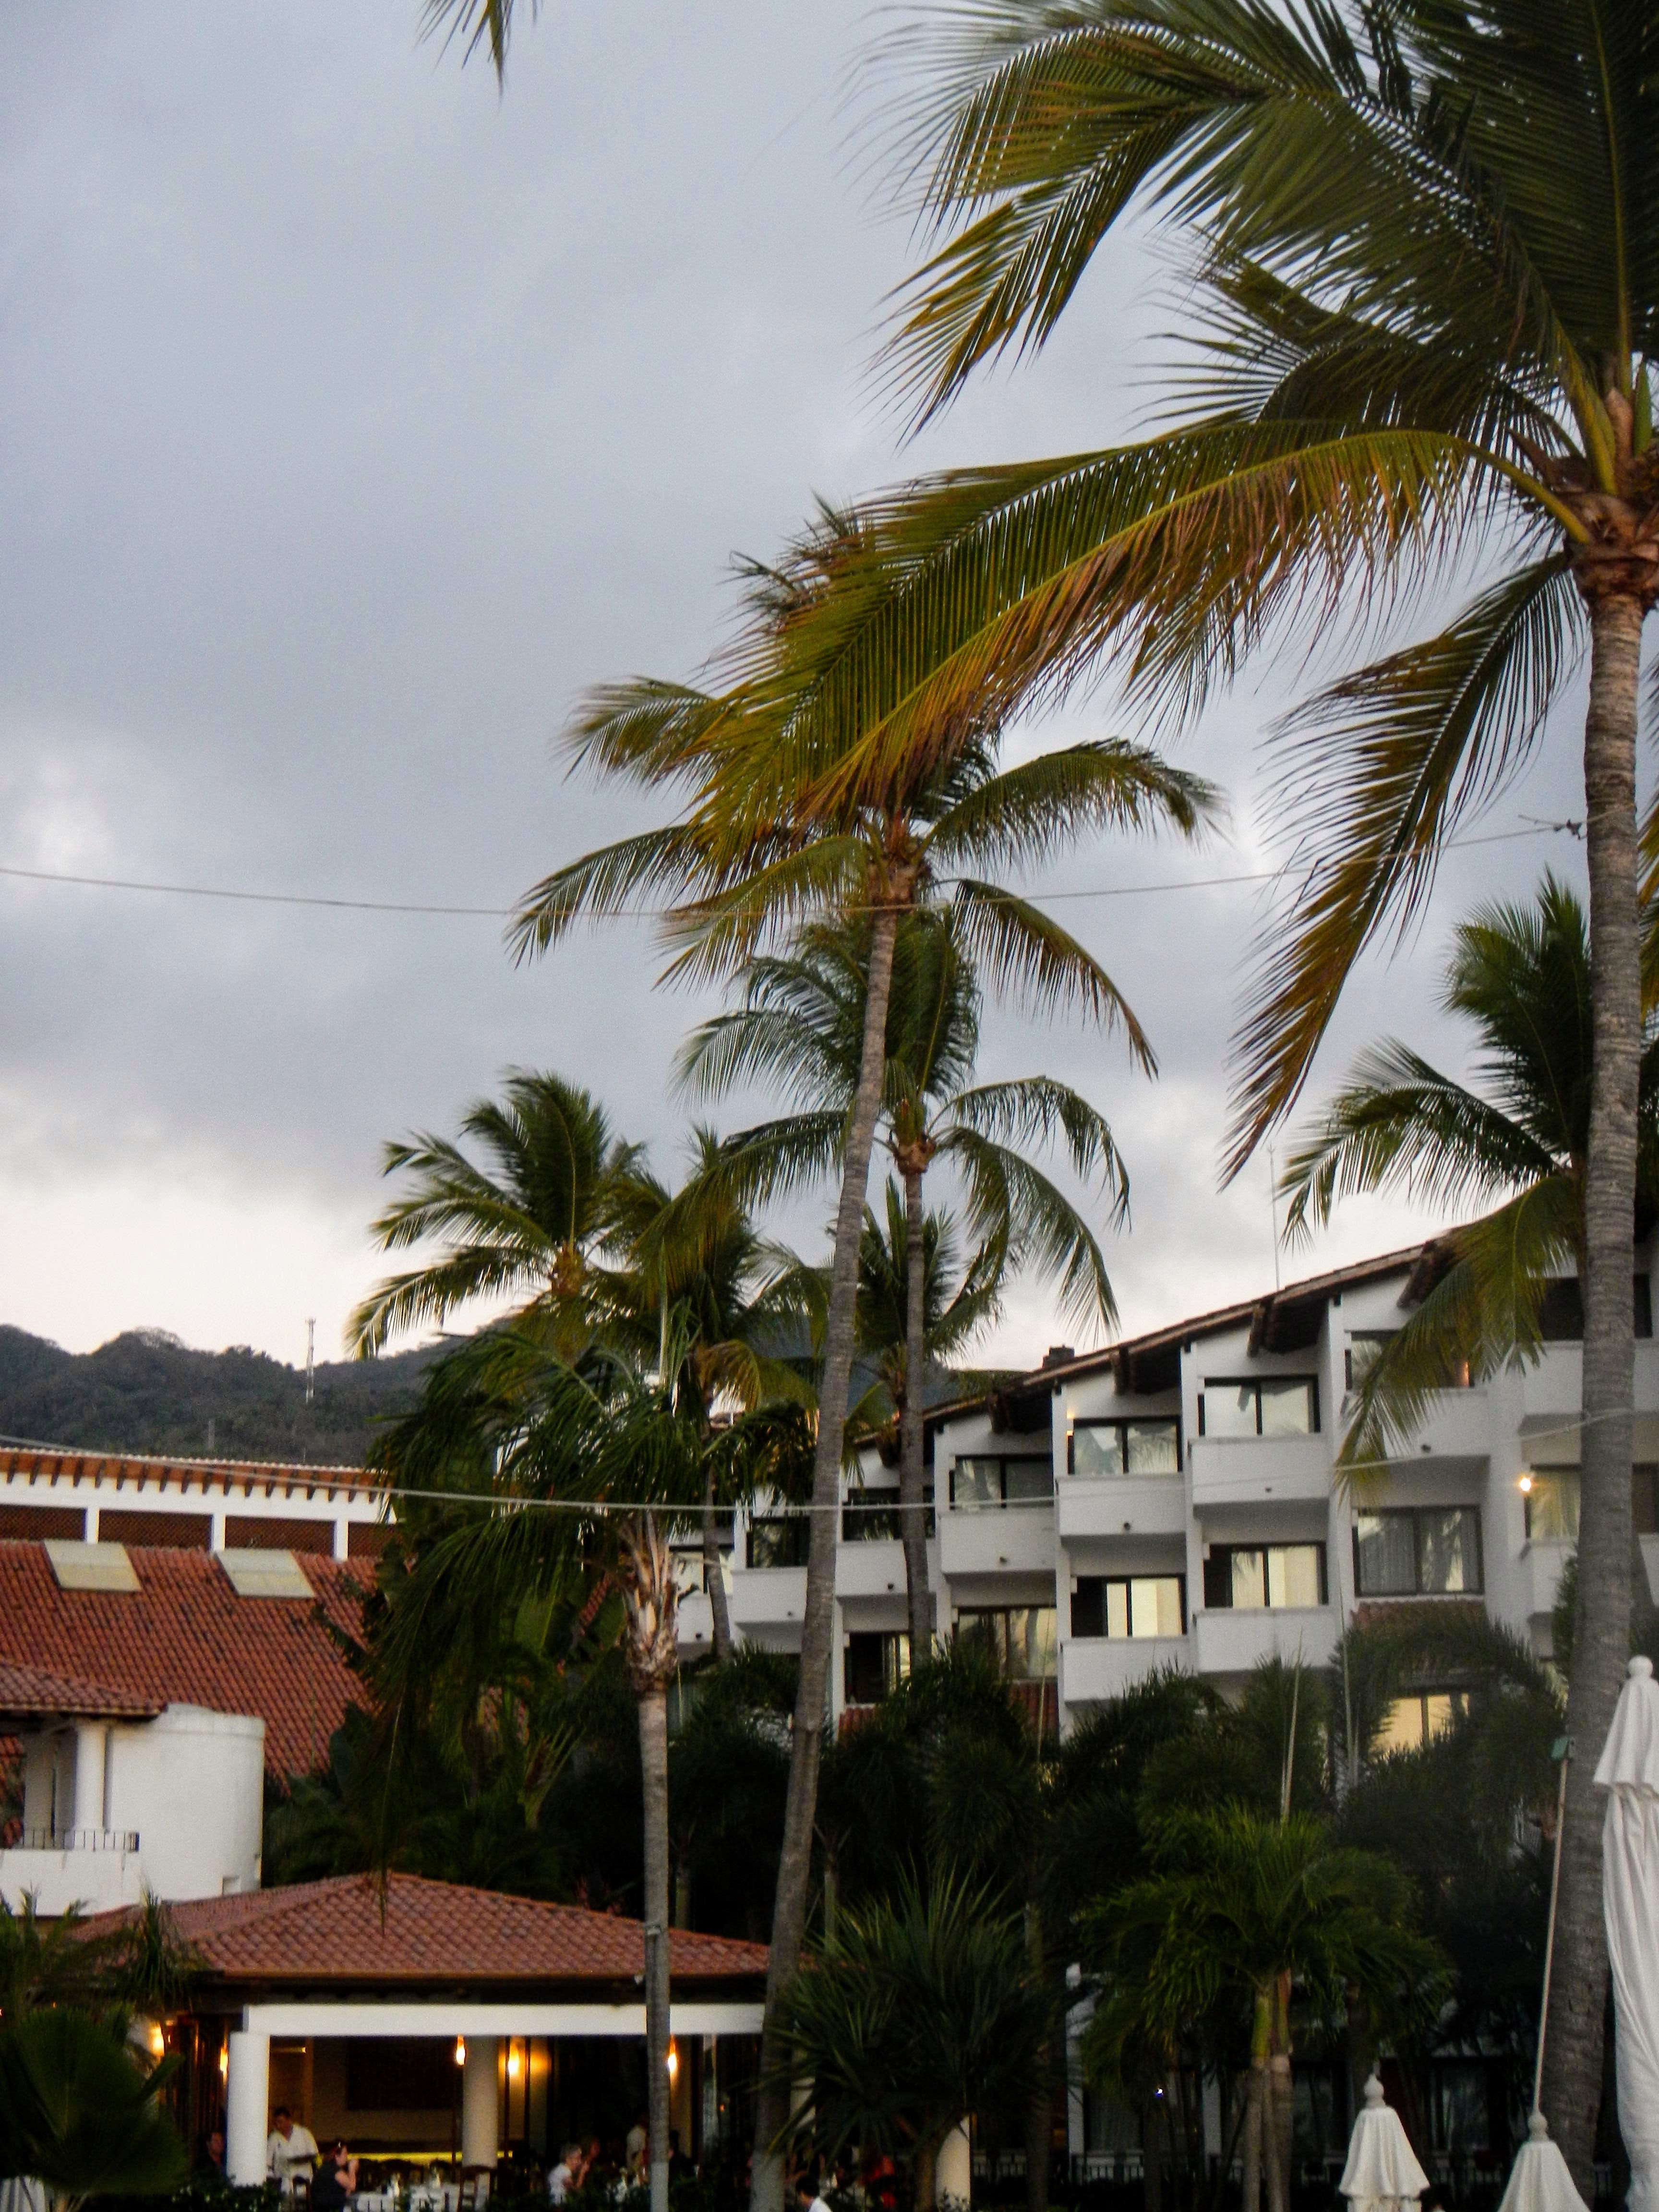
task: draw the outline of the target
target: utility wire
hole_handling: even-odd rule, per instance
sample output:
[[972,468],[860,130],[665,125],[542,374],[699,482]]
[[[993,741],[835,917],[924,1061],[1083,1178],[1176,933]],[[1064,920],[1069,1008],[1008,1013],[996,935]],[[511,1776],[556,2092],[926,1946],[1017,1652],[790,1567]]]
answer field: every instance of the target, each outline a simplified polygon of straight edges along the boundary
[[[276,891],[101,876],[0,865],[0,878],[21,882],[259,905],[450,918],[512,919],[520,909],[512,907],[418,901],[401,901]],[[1297,863],[1285,862],[1277,868],[1148,884],[997,894],[1036,905],[1082,900],[1127,898],[1267,882],[1297,872]],[[1535,823],[1504,831],[1447,841],[1445,850],[1456,850],[1546,835],[1581,835],[1583,824],[1572,819]],[[665,918],[663,908],[613,909],[575,917],[584,921],[658,921]],[[872,907],[848,905],[840,910],[849,913],[875,911]]]

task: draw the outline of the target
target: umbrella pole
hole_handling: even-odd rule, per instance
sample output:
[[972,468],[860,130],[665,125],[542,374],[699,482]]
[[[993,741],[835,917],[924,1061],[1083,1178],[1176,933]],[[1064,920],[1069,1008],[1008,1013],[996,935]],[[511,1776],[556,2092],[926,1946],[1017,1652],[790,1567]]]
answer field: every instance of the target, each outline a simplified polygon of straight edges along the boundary
[[1549,1903],[1532,2110],[1534,2116],[1540,2115],[1547,2016],[1552,1976],[1569,1765],[1571,1755],[1571,1737],[1561,1739],[1560,1776],[1558,1795],[1557,1823]]

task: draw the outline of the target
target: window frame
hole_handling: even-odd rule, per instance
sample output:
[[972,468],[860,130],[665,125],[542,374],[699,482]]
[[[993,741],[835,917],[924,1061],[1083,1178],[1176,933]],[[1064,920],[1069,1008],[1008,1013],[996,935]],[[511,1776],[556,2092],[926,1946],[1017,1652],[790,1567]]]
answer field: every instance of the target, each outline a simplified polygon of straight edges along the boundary
[[[902,1541],[902,1524],[900,1511],[901,1494],[897,1486],[884,1486],[851,1490],[842,1501],[841,1510],[840,1541],[843,1544],[875,1541]],[[929,1539],[936,1535],[933,1483],[924,1483],[924,1535]]]
[[[853,1630],[846,1632],[843,1647],[842,1706],[866,1711],[884,1701],[909,1674],[909,1637],[907,1630]],[[867,1657],[867,1646],[872,1642],[878,1645],[883,1687],[879,1697],[873,1700],[854,1695],[853,1672],[855,1648],[862,1647],[859,1656]]]
[[[806,1555],[810,1542],[810,1518],[806,1516],[769,1514],[751,1515],[746,1522],[744,1552],[745,1571],[802,1571],[806,1565]],[[762,1529],[771,1531],[782,1529],[795,1532],[789,1547],[801,1553],[799,1559],[768,1559],[757,1565],[755,1558],[755,1536]]]
[[[967,1451],[956,1455],[951,1460],[949,1476],[949,1510],[971,1512],[1009,1510],[1007,1471],[1011,1464],[1045,1466],[1048,1468],[1048,1489],[1046,1494],[1051,1509],[1054,1499],[1053,1452],[1024,1454]],[[957,1494],[957,1477],[963,1462],[998,1462],[1000,1497],[994,1502],[958,1503]]]
[[[1355,1512],[1352,1532],[1355,1597],[1370,1601],[1443,1597],[1455,1600],[1485,1597],[1485,1544],[1481,1508],[1470,1503],[1452,1504],[1375,1508]],[[1425,1588],[1423,1576],[1423,1547],[1418,1525],[1425,1516],[1454,1513],[1472,1516],[1474,1531],[1474,1580],[1455,1590]],[[1409,1590],[1372,1590],[1364,1587],[1359,1544],[1361,1521],[1384,1518],[1409,1519],[1413,1525],[1413,1583]]]
[[[1017,1613],[1048,1613],[1054,1625],[1051,1644],[1054,1663],[1053,1671],[1036,1677],[1006,1672],[1004,1679],[1015,1682],[1030,1681],[1048,1682],[1057,1680],[1060,1633],[1059,1605],[1014,1604],[994,1606],[963,1606],[956,1608],[956,1616],[951,1625],[951,1640],[954,1644],[965,1623],[997,1619],[1006,1620]],[[1005,1630],[1002,1643],[1004,1661],[1011,1639]]]
[[[1175,1582],[1178,1590],[1181,1625],[1178,1634],[1184,1638],[1190,1632],[1187,1593],[1187,1577],[1183,1570],[1166,1574],[1077,1576],[1077,1588],[1071,1592],[1069,1636],[1073,1641],[1130,1643],[1173,1639],[1136,1637],[1133,1631],[1133,1607],[1132,1595],[1127,1602],[1127,1617],[1132,1624],[1129,1635],[1114,1638],[1105,1624],[1109,1618],[1107,1593],[1115,1586],[1129,1590],[1135,1583]],[[1100,1596],[1100,1616],[1103,1625],[1097,1634],[1077,1627],[1077,1601],[1086,1585],[1098,1590]]]
[[[1255,1395],[1255,1426],[1253,1440],[1284,1441],[1287,1437],[1314,1436],[1322,1433],[1322,1404],[1318,1374],[1206,1376],[1198,1395],[1198,1432],[1200,1437],[1211,1437],[1218,1441],[1250,1441],[1250,1435],[1218,1437],[1206,1426],[1206,1396],[1210,1390],[1251,1390]],[[1267,1386],[1297,1383],[1306,1389],[1311,1425],[1305,1430],[1273,1433],[1270,1437],[1262,1427],[1262,1390]]]
[[[1205,1610],[1249,1612],[1300,1611],[1327,1608],[1330,1605],[1328,1546],[1323,1540],[1303,1539],[1290,1542],[1256,1541],[1215,1543],[1206,1547],[1204,1560]],[[1273,1606],[1269,1601],[1272,1573],[1267,1563],[1270,1553],[1311,1550],[1316,1554],[1318,1596],[1316,1607]],[[1235,1607],[1231,1600],[1231,1559],[1235,1553],[1258,1553],[1262,1559],[1262,1606],[1259,1607]],[[1211,1564],[1218,1559],[1226,1560],[1228,1598],[1221,1602],[1211,1601]]]
[[[1076,1475],[1074,1440],[1077,1431],[1117,1431],[1118,1465],[1116,1474],[1097,1473],[1085,1479],[1098,1480],[1166,1480],[1180,1479],[1183,1466],[1182,1421],[1179,1413],[1172,1414],[1081,1416],[1073,1418],[1068,1425],[1066,1437],[1066,1474]],[[1127,1465],[1127,1431],[1132,1428],[1155,1426],[1173,1428],[1175,1434],[1175,1469],[1152,1474],[1130,1473]]]

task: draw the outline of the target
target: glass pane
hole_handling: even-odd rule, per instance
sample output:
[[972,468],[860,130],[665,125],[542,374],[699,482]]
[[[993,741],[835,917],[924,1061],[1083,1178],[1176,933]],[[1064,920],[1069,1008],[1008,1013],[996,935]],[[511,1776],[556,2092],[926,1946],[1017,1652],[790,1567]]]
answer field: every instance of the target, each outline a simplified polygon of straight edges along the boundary
[[810,1537],[810,1526],[805,1516],[757,1520],[750,1523],[748,1541],[748,1565],[756,1570],[793,1567],[805,1565]]
[[1123,1581],[1112,1581],[1106,1584],[1106,1633],[1109,1638],[1123,1638],[1130,1635],[1129,1586]]
[[1478,1514],[1472,1509],[1425,1510],[1416,1516],[1419,1544],[1419,1589],[1425,1593],[1449,1594],[1480,1589]]
[[1377,1738],[1378,1753],[1418,1749],[1424,1741],[1424,1716],[1422,1698],[1414,1696],[1397,1698],[1390,1705]]
[[1136,1638],[1179,1637],[1182,1633],[1181,1580],[1176,1577],[1137,1578],[1130,1586],[1133,1612],[1133,1633]]
[[1255,1384],[1249,1382],[1234,1383],[1206,1380],[1203,1400],[1205,1434],[1213,1437],[1253,1437],[1258,1433]]
[[1548,1473],[1534,1473],[1531,1478],[1531,1487],[1525,1498],[1525,1528],[1528,1540],[1574,1542],[1578,1539],[1580,1480],[1577,1471]]
[[1431,1740],[1448,1734],[1456,1720],[1462,1717],[1464,1700],[1460,1692],[1429,1692],[1423,1699],[1425,1735]]
[[1004,1616],[1006,1625],[1006,1669],[1011,1678],[1018,1680],[1044,1680],[1052,1677],[1054,1671],[1055,1637],[1055,1612],[1052,1607],[1012,1608]]
[[909,1638],[907,1632],[884,1632],[882,1637],[882,1670],[884,1690],[890,1694],[908,1675],[909,1671]]
[[1073,1429],[1072,1436],[1072,1471],[1078,1476],[1113,1476],[1121,1474],[1122,1431],[1116,1424],[1078,1425]]
[[957,1510],[975,1510],[1001,1506],[1001,1462],[1000,1458],[961,1458],[956,1462],[952,1480],[952,1502]]
[[1126,1423],[1123,1433],[1127,1474],[1136,1476],[1178,1476],[1181,1471],[1178,1445],[1178,1423],[1171,1420]]
[[1071,1633],[1073,1638],[1098,1638],[1107,1633],[1104,1613],[1106,1585],[1100,1577],[1080,1577],[1071,1595]]
[[1264,1381],[1260,1387],[1261,1416],[1261,1432],[1265,1436],[1289,1436],[1312,1433],[1314,1384],[1304,1379]]
[[1362,1384],[1382,1349],[1390,1340],[1393,1332],[1357,1332],[1349,1338],[1346,1377],[1349,1389],[1358,1389]]
[[850,1493],[842,1512],[842,1541],[875,1541],[896,1540],[900,1532],[896,1493],[872,1490],[862,1492],[855,1490]]
[[1231,1603],[1234,1607],[1260,1609],[1266,1604],[1264,1571],[1264,1553],[1260,1550],[1235,1549],[1231,1555]]
[[1376,1596],[1412,1594],[1415,1588],[1416,1563],[1412,1515],[1400,1512],[1360,1513],[1356,1522],[1357,1577],[1359,1595]]
[[1489,2148],[1488,2100],[1486,2067],[1476,2063],[1442,2063],[1437,2066],[1438,2095],[1437,2100],[1437,2141],[1436,2147],[1455,2155],[1485,2153]]
[[1320,1603],[1320,1547],[1316,1545],[1272,1547],[1267,1553],[1268,1605],[1276,1607],[1316,1607]]
[[959,1613],[956,1634],[957,1642],[996,1666],[999,1672],[1006,1672],[1007,1624],[1006,1613],[996,1610],[963,1609]]
[[1005,1495],[1010,1504],[1035,1500],[1051,1501],[1054,1492],[1052,1461],[1048,1460],[1011,1460],[1005,1462]]

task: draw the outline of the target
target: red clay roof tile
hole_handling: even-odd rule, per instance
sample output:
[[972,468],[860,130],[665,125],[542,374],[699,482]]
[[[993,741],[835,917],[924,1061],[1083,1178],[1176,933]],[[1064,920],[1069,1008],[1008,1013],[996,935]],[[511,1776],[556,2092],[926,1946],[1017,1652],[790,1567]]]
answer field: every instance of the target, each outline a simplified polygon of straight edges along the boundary
[[360,1626],[362,1600],[373,1583],[374,1562],[307,1557],[303,1565],[318,1601],[238,1597],[217,1560],[206,1552],[134,1548],[131,1553],[141,1588],[131,1593],[60,1589],[40,1542],[0,1540],[0,1662],[94,1682],[147,1701],[192,1704],[221,1712],[253,1715],[264,1720],[266,1770],[281,1779],[317,1766],[359,1686],[324,1622],[355,1635]]
[[0,1661],[0,1714],[10,1720],[28,1716],[155,1717],[166,1701],[127,1688],[115,1689],[38,1668]]

